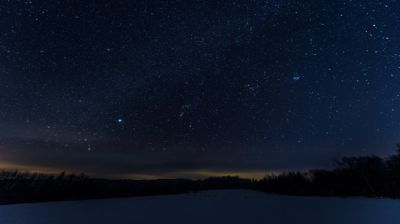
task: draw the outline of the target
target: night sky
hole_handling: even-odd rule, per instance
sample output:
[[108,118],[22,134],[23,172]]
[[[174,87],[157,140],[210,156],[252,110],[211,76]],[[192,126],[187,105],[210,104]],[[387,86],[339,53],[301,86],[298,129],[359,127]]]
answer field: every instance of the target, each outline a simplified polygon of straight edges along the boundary
[[400,140],[400,3],[394,0],[371,0],[367,1],[345,0],[249,0],[245,1],[167,0],[107,0],[68,1],[54,0],[3,0],[0,6],[0,168],[45,172],[84,172],[91,175],[105,177],[157,178],[184,177],[195,178],[213,175],[237,174],[246,177],[259,177],[270,172],[331,167],[335,158],[350,155],[389,155]]

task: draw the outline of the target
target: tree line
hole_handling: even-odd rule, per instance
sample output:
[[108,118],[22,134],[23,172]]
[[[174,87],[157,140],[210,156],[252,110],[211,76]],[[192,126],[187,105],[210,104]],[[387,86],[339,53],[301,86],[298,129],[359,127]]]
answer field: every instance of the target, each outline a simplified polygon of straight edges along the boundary
[[0,171],[0,204],[5,204],[48,201],[72,200],[93,199],[120,197],[143,196],[169,194],[187,193],[205,190],[220,189],[236,189],[241,188],[246,189],[250,189],[254,181],[237,177],[215,177],[202,180],[176,179],[140,180],[120,180],[91,178],[83,174],[78,175],[62,173],[58,175],[50,175],[46,174]]
[[400,145],[397,145],[397,153],[387,158],[383,158],[373,155],[369,156],[347,157],[342,158],[336,162],[336,168],[331,170],[317,169],[304,172],[294,172],[282,174],[265,178],[257,182],[257,189],[265,192],[269,192],[292,195],[325,196],[356,196],[377,197],[400,198]]
[[359,196],[400,198],[400,145],[397,145],[398,149],[395,155],[385,158],[373,156],[344,157],[337,161],[335,169],[318,169],[301,172],[290,172],[266,177],[260,180],[246,179],[231,176],[221,177],[213,177],[200,180],[177,179],[141,180],[116,180],[91,178],[83,174],[78,175],[62,173],[57,175],[4,171],[0,171],[0,204],[47,201],[68,200],[121,197],[187,193],[205,190],[226,189],[247,189],[265,192],[292,195],[315,196]]

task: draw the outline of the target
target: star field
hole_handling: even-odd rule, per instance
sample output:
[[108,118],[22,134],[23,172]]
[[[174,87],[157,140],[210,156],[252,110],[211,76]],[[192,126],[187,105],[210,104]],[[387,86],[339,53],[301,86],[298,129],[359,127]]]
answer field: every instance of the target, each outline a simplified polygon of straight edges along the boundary
[[296,0],[198,1],[105,1],[14,0],[0,2],[0,168],[48,171],[59,170],[87,173],[102,176],[132,176],[193,177],[203,173],[253,173],[323,167],[330,167],[335,158],[346,155],[389,154],[399,140],[400,110],[400,3],[394,0],[358,1],[352,0],[334,1],[324,0],[302,1]]

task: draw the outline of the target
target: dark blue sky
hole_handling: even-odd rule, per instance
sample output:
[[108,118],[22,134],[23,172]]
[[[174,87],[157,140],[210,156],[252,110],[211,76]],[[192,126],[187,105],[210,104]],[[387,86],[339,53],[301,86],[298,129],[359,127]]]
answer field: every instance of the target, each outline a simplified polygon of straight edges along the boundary
[[213,174],[239,174],[253,176],[266,172],[331,166],[334,159],[342,156],[371,154],[388,155],[400,139],[400,3],[393,0],[356,1],[311,0],[229,1],[133,1],[127,0],[105,1],[12,0],[0,2],[0,168],[39,171],[59,171],[83,172],[101,176],[168,177],[178,176],[195,177]]

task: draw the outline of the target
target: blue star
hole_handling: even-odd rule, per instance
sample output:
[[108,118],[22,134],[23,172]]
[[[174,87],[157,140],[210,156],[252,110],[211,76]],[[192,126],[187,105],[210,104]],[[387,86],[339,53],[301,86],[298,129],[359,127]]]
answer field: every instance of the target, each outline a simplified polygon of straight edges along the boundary
[[300,80],[301,76],[299,74],[295,73],[292,78],[294,80],[292,81],[296,81]]
[[118,118],[117,121],[118,123],[122,123],[123,121],[123,119],[122,118]]

